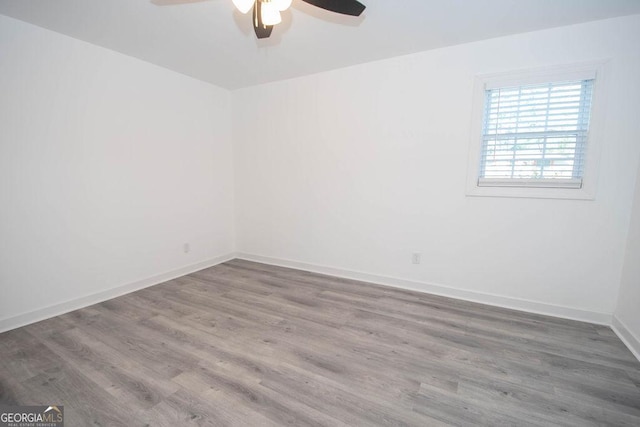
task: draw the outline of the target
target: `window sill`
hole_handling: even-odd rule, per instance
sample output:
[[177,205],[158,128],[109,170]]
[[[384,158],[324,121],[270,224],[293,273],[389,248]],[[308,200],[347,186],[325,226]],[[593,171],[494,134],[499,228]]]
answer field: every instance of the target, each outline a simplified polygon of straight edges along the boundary
[[577,200],[595,200],[595,193],[586,187],[573,189],[567,188],[544,188],[522,187],[500,187],[478,186],[475,182],[467,187],[466,195],[469,197],[489,197],[512,198],[556,199]]

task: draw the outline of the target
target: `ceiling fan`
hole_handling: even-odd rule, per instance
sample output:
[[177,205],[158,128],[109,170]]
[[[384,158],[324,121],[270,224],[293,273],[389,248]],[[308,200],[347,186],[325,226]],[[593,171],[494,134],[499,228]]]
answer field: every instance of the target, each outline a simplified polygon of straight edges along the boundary
[[[271,34],[274,26],[281,22],[281,16],[280,12],[287,10],[291,5],[293,0],[231,0],[240,13],[246,14],[253,9],[253,19],[252,19],[254,31],[258,39],[268,38]],[[300,0],[302,1],[325,10],[345,15],[356,16],[360,16],[367,6],[356,0]],[[161,6],[200,2],[205,0],[151,0],[151,3]]]
[[[284,11],[291,6],[292,0],[232,0],[237,9],[244,15],[253,9],[253,25],[256,36],[260,39],[267,38],[271,35],[273,27],[281,22],[280,12]],[[346,15],[359,16],[365,10],[365,6],[356,0],[301,0],[307,3],[326,10]]]

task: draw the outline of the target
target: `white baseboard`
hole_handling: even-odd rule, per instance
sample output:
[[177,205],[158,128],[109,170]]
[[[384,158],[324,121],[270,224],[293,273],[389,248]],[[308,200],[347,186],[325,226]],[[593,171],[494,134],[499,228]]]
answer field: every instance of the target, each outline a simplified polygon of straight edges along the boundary
[[0,333],[66,313],[108,300],[145,288],[177,278],[230,260],[235,258],[235,254],[232,253],[193,264],[133,282],[88,295],[69,301],[57,304],[0,320]]
[[289,260],[244,253],[235,254],[231,253],[123,285],[65,302],[0,320],[0,332],[6,331],[60,315],[114,298],[210,267],[217,265],[235,258],[334,276],[448,297],[500,307],[534,313],[610,326],[640,361],[640,340],[632,334],[620,320],[609,314],[589,311],[509,297],[453,288],[441,285],[396,278]]
[[443,285],[420,282],[392,277],[378,275],[313,264],[245,253],[238,253],[236,258],[267,264],[307,271],[338,277],[362,281],[399,288],[459,299],[479,303],[510,309],[603,325],[611,326],[612,314],[588,311],[574,308],[509,297],[448,287]]
[[614,315],[612,319],[612,329],[621,340],[629,349],[640,362],[640,338],[634,335],[628,327],[619,318]]

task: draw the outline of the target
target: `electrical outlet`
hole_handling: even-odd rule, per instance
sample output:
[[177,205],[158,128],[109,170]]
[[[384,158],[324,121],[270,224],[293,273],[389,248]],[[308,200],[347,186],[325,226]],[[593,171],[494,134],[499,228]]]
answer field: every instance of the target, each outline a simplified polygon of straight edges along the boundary
[[417,252],[412,254],[412,264],[420,264],[421,262],[421,254]]
[[188,243],[184,243],[183,248],[184,253],[189,253],[190,251],[190,244]]

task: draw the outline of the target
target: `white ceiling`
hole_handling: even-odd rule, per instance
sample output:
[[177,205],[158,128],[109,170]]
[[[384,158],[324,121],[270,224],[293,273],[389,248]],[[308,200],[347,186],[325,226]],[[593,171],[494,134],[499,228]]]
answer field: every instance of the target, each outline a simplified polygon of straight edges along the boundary
[[[360,0],[368,7],[360,18],[347,17],[320,10],[299,0],[294,0],[292,9],[283,15],[284,22],[276,27],[270,39],[258,41],[253,34],[250,15],[240,15],[230,0],[0,0],[0,13],[150,62],[225,88],[234,89],[400,55],[494,37],[620,16],[640,13],[640,0]],[[171,1],[179,4],[162,5]]]

